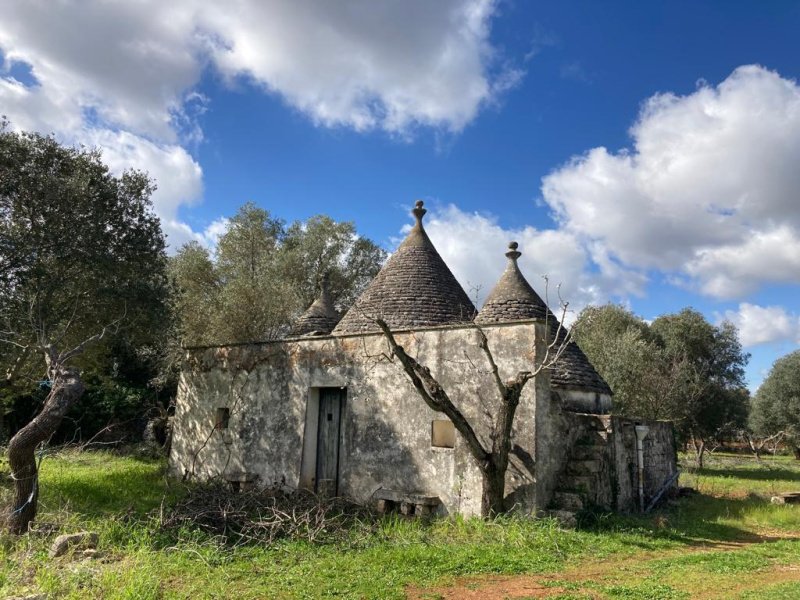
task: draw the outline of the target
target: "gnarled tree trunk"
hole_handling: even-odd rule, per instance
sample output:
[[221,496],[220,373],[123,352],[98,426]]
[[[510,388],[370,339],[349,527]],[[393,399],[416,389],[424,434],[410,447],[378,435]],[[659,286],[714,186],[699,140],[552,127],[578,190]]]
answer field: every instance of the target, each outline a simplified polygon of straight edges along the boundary
[[84,386],[77,370],[54,364],[49,370],[52,387],[41,411],[32,421],[13,436],[8,447],[8,456],[12,479],[14,480],[14,498],[13,505],[7,517],[7,525],[10,533],[19,534],[27,532],[30,522],[35,518],[37,511],[39,487],[35,450],[39,444],[48,440],[57,430],[69,408],[80,398],[84,391]]
[[481,469],[482,479],[482,494],[481,515],[485,517],[493,517],[504,513],[506,509],[505,504],[505,481],[506,469],[499,468],[490,462],[489,466]]
[[696,436],[693,433],[691,440],[695,453],[695,459],[696,467],[700,469],[704,468],[704,456],[706,448],[705,440],[702,437]]

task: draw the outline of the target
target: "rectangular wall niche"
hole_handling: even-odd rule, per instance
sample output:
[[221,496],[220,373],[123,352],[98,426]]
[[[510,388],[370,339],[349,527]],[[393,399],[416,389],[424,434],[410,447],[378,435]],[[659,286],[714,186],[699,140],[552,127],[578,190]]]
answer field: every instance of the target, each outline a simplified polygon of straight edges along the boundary
[[226,407],[220,407],[216,409],[215,424],[215,429],[227,429],[229,425],[230,413],[230,409]]
[[448,420],[433,420],[431,430],[431,447],[450,448],[454,448],[455,442],[455,429],[453,423]]

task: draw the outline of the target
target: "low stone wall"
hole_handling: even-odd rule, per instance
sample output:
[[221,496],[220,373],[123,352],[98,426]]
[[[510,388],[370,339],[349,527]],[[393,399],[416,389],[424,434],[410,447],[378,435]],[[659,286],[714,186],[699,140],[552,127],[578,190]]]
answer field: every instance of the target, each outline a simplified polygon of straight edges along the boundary
[[[643,442],[644,466],[644,489],[645,507],[677,470],[677,453],[672,422],[628,419],[614,416],[612,420],[613,436],[613,457],[616,480],[616,506],[619,511],[639,511],[637,450],[635,427],[639,425],[647,426],[649,430]],[[672,485],[677,487],[677,480]]]
[[541,407],[537,413],[537,447],[539,451],[536,462],[537,504],[543,508],[548,506],[563,474],[576,444],[591,428],[596,415],[583,414],[564,409],[560,394],[552,394],[548,411]]
[[672,422],[634,420],[608,415],[577,413],[567,410],[554,410],[547,422],[539,425],[538,431],[547,431],[551,452],[542,455],[536,466],[537,490],[542,500],[555,491],[554,506],[558,509],[565,509],[563,505],[568,499],[573,506],[576,502],[564,496],[579,493],[582,507],[629,512],[639,511],[637,438],[636,426],[646,426],[649,430],[643,442],[644,485],[645,507],[677,471],[677,461]]

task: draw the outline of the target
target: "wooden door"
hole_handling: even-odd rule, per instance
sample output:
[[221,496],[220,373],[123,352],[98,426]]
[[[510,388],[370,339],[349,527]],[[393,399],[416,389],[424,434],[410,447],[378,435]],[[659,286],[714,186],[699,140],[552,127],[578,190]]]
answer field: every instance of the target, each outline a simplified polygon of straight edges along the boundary
[[319,418],[317,448],[316,489],[318,493],[333,496],[338,495],[338,478],[339,454],[341,431],[341,419],[345,390],[337,388],[321,388],[319,402]]

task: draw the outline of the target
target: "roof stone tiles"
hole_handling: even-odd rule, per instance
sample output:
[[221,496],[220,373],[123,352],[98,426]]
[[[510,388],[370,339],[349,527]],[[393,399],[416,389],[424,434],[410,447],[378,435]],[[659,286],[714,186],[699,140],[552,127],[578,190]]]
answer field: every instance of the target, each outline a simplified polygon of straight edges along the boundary
[[516,260],[521,256],[516,242],[511,242],[505,256],[509,259],[506,268],[495,286],[491,291],[475,319],[476,323],[482,324],[541,318],[545,318],[548,312],[546,305],[530,285],[521,272]]
[[[516,260],[521,256],[516,242],[512,242],[506,255],[510,261],[497,284],[490,293],[480,312],[476,316],[474,306],[436,250],[423,227],[422,218],[426,212],[420,200],[413,211],[417,221],[406,238],[375,278],[333,330],[334,335],[366,333],[380,330],[373,320],[378,317],[384,319],[392,329],[401,329],[449,324],[467,323],[473,320],[478,324],[490,324],[532,319],[547,319],[550,334],[564,340],[568,333],[521,273]],[[551,381],[554,388],[571,389],[596,392],[611,395],[612,391],[574,341],[570,341],[551,371]]]
[[335,328],[333,334],[347,334],[379,331],[373,319],[381,318],[393,329],[398,329],[470,322],[475,314],[475,307],[436,250],[423,227],[422,220],[425,212],[422,201],[418,201],[413,213],[417,221],[406,238]]
[[613,395],[612,390],[602,377],[596,371],[586,356],[575,341],[570,341],[564,352],[554,366],[551,375],[551,382],[554,388],[585,390],[602,394]]
[[327,275],[323,277],[321,288],[320,295],[312,304],[295,322],[289,333],[290,336],[299,336],[322,335],[329,334],[334,328],[339,320],[339,316],[330,297]]
[[[490,293],[474,321],[479,324],[488,324],[530,319],[547,319],[550,336],[558,336],[558,340],[564,340],[568,333],[542,299],[533,289],[520,271],[517,261],[521,255],[516,242],[510,242],[507,254],[509,261],[497,284]],[[592,391],[610,395],[612,390],[596,371],[580,348],[574,341],[570,341],[551,371],[551,382],[555,388],[566,388]]]

